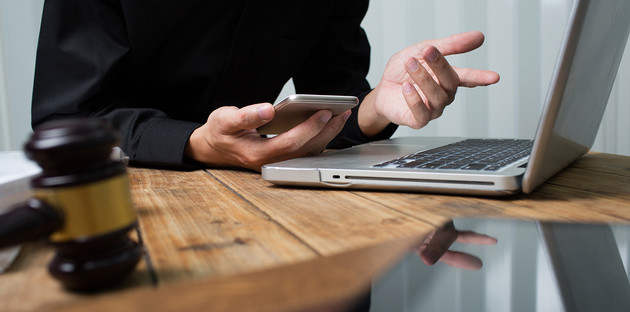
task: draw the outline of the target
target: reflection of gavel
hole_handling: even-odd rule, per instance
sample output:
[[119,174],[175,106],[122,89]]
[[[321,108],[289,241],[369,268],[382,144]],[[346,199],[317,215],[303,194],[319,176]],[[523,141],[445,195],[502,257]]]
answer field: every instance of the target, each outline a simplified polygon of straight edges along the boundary
[[42,174],[32,179],[31,184],[34,191],[34,198],[0,217],[0,249],[46,236],[57,250],[55,256],[49,265],[49,272],[69,290],[93,290],[109,286],[120,281],[132,272],[142,254],[141,247],[127,235],[136,225],[136,215],[132,203],[124,164],[111,160],[112,149],[118,142],[118,137],[111,127],[101,120],[86,119],[51,122],[38,127],[25,146],[25,154],[43,169]]

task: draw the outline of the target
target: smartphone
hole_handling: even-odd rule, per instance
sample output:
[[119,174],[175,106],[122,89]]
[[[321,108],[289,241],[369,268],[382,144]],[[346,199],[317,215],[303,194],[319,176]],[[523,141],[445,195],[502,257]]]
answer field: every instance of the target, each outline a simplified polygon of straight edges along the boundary
[[338,115],[356,106],[359,101],[357,97],[351,96],[316,95],[304,94],[296,94],[287,97],[274,105],[276,111],[274,119],[257,129],[260,134],[279,134],[287,131],[303,122],[319,110],[330,110],[334,116]]

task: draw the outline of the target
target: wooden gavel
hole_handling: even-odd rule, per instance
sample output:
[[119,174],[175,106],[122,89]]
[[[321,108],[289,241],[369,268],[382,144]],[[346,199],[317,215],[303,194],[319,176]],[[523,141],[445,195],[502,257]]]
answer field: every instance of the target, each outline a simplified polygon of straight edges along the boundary
[[47,237],[56,250],[56,254],[49,264],[49,272],[69,290],[78,291],[98,290],[120,282],[132,272],[142,255],[142,247],[128,236],[137,224],[136,214],[132,204],[125,164],[111,160],[112,148],[118,144],[118,135],[105,121],[94,119],[81,119],[49,122],[37,128],[24,148],[27,157],[37,163],[42,169],[42,173],[31,180],[34,196],[30,200],[0,217],[0,249],[33,240]]

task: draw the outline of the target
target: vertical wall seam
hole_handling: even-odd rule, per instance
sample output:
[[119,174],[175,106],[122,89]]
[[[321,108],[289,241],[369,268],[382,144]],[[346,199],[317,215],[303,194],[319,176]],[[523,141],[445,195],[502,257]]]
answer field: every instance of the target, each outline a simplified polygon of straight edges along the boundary
[[[11,139],[9,121],[9,107],[6,84],[6,74],[4,46],[4,27],[2,23],[1,24],[2,19],[0,17],[0,131],[1,129],[0,138],[0,150],[8,150],[11,145]],[[0,2],[0,12],[3,12],[2,8],[2,2]]]

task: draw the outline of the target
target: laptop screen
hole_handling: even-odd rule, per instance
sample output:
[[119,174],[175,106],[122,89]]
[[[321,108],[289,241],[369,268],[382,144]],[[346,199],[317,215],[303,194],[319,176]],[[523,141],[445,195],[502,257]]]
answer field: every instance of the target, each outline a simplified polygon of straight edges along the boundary
[[622,0],[599,1],[595,0],[577,0],[574,5],[549,91],[536,137],[536,141],[523,183],[523,190],[526,194],[589,150],[595,140],[626,44],[630,30],[630,1]]

